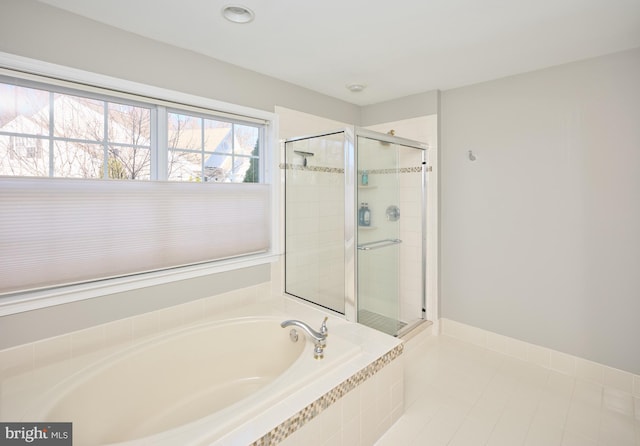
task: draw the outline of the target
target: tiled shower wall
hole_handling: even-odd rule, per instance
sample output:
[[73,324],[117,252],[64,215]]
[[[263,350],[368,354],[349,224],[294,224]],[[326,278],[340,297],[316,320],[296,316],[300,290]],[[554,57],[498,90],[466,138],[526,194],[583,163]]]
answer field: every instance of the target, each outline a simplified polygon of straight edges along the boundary
[[[394,145],[366,139],[360,142],[361,166],[358,173],[357,206],[366,201],[371,212],[371,227],[358,227],[358,244],[400,237],[402,244],[368,251],[358,250],[358,288],[360,308],[393,318],[410,321],[420,318],[422,307],[422,150],[401,147],[398,151]],[[286,197],[286,216],[287,292],[341,312],[344,311],[345,270],[344,253],[345,188],[344,183],[344,140],[342,134],[288,142],[284,167],[287,176]],[[399,206],[401,218],[397,221],[388,221],[385,210],[390,206]],[[362,169],[368,169],[369,185],[361,185]],[[295,154],[294,150],[311,153],[305,167],[303,155]]]
[[[287,257],[286,284],[286,292],[309,300],[344,313],[345,282],[344,249],[345,194],[344,177],[344,134],[335,136],[316,138],[287,144],[287,158],[284,166],[287,178],[286,197],[286,253]],[[315,154],[307,158],[307,166],[303,165],[303,156],[292,153],[294,149]]]

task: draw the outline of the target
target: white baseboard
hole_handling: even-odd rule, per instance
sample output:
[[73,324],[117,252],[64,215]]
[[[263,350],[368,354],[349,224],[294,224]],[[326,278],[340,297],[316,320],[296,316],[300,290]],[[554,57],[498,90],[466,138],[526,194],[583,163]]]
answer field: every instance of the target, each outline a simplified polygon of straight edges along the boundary
[[617,369],[582,358],[574,356],[498,334],[452,320],[443,318],[440,321],[440,333],[497,352],[571,376],[592,382],[640,397],[640,376],[632,373]]

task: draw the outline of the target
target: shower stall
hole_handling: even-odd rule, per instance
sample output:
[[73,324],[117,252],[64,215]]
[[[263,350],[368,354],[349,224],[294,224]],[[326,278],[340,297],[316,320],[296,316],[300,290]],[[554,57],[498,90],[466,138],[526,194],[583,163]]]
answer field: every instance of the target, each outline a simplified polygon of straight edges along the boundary
[[426,267],[426,202],[427,148],[423,143],[357,128],[285,140],[284,146],[285,198],[285,292],[341,314],[346,318],[399,337],[425,319]]

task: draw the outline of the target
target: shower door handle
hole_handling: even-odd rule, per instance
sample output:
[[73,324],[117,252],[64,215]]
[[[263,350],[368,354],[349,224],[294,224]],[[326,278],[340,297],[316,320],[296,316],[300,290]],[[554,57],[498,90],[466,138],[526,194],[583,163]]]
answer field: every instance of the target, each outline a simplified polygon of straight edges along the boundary
[[396,245],[402,243],[402,240],[398,239],[385,239],[372,242],[364,243],[357,246],[358,250],[373,250],[385,247]]

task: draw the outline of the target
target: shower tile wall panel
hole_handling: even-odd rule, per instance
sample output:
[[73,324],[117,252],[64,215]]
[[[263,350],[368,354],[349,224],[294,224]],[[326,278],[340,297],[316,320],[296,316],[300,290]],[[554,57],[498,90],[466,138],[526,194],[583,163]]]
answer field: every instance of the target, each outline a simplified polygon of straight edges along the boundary
[[[287,210],[287,235],[286,239],[287,261],[287,291],[298,296],[335,309],[343,308],[344,302],[344,202],[343,147],[342,142],[332,141],[314,140],[303,146],[296,146],[296,150],[301,150],[314,153],[314,157],[307,157],[307,169],[302,167],[302,157],[288,155],[288,163],[297,165],[298,169],[288,169],[287,174],[288,182],[286,198]],[[322,167],[322,171],[314,170]]]
[[[400,251],[400,318],[404,321],[411,321],[421,317],[422,303],[422,227],[422,173],[418,171],[403,172],[399,176],[399,204],[401,216],[399,221],[400,227],[400,237],[403,241]],[[418,150],[402,150],[400,154],[399,164],[401,168],[413,168],[420,167],[422,162],[422,152]]]

